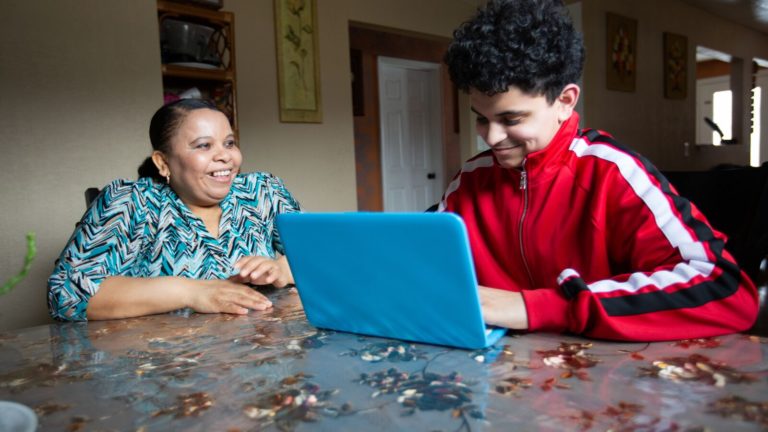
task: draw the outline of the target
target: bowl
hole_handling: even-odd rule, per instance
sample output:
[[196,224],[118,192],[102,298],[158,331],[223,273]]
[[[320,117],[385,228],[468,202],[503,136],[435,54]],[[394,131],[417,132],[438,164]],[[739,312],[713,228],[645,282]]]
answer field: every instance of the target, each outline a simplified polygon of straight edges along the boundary
[[174,63],[185,62],[200,63],[215,66],[221,66],[221,59],[216,51],[216,47],[212,40],[216,29],[202,24],[167,18],[162,21],[160,30],[161,36],[161,54],[163,63]]

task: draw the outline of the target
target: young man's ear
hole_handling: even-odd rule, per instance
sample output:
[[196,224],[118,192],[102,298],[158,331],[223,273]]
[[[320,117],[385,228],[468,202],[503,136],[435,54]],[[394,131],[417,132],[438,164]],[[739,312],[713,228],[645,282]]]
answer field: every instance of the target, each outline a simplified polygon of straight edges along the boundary
[[578,85],[574,84],[568,84],[563,89],[558,97],[557,101],[560,106],[560,111],[558,115],[558,119],[560,123],[566,121],[572,114],[574,110],[580,94],[580,89]]
[[165,156],[162,152],[155,150],[151,156],[153,162],[157,168],[161,176],[165,177],[169,175],[170,171]]

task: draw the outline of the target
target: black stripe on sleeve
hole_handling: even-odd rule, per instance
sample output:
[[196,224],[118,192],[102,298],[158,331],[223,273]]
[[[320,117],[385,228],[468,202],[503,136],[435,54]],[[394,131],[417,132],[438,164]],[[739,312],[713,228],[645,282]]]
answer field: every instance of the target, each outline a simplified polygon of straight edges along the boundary
[[[699,284],[670,293],[662,290],[646,293],[607,298],[601,298],[600,301],[607,314],[611,316],[624,316],[642,314],[670,310],[697,307],[707,303],[725,298],[735,293],[738,289],[740,276],[738,266],[719,257],[717,265],[724,268],[724,272],[717,278],[713,280],[708,280]],[[722,241],[720,247],[722,251]]]
[[735,263],[723,257],[724,241],[716,237],[711,227],[706,223],[693,217],[689,200],[673,192],[669,182],[649,160],[617,142],[610,136],[602,134],[598,130],[590,129],[581,134],[591,142],[606,143],[628,154],[640,162],[645,170],[658,181],[662,192],[669,197],[681,216],[682,223],[692,229],[697,240],[708,244],[715,257],[715,265],[724,271],[718,278],[670,293],[662,290],[640,294],[630,294],[623,296],[608,298],[601,298],[600,301],[607,313],[612,316],[622,316],[656,312],[660,311],[695,307],[730,296],[738,290],[740,282],[740,269]]
[[589,289],[587,285],[582,278],[578,277],[571,277],[564,281],[561,286],[563,293],[568,300],[575,298],[580,291],[588,291]]

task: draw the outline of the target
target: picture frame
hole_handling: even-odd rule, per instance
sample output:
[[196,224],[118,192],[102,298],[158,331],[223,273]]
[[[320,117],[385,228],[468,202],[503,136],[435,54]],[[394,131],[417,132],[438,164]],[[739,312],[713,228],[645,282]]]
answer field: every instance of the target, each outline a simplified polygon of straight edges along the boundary
[[663,32],[663,55],[664,97],[670,99],[684,99],[687,97],[688,61],[688,45],[686,36],[681,35],[668,32]]
[[606,89],[628,92],[634,92],[637,72],[637,20],[608,12],[606,16]]
[[316,0],[274,0],[276,49],[277,65],[280,121],[292,123],[322,123],[322,106],[316,8]]

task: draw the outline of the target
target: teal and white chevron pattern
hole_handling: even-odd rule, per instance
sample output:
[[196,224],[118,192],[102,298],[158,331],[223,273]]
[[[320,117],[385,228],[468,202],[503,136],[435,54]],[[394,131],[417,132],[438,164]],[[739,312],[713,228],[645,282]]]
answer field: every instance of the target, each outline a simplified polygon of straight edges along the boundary
[[168,185],[155,183],[146,177],[137,181],[117,180],[107,186],[86,212],[56,263],[54,271],[48,282],[49,311],[54,318],[65,320],[84,320],[88,301],[96,292],[103,279],[116,275],[134,277],[178,276],[199,279],[225,279],[233,272],[233,265],[240,257],[255,255],[275,257],[275,252],[284,253],[275,225],[276,214],[300,211],[300,206],[277,177],[267,173],[238,174],[227,197],[221,203],[222,211],[219,238],[212,238],[201,219],[195,216]]

